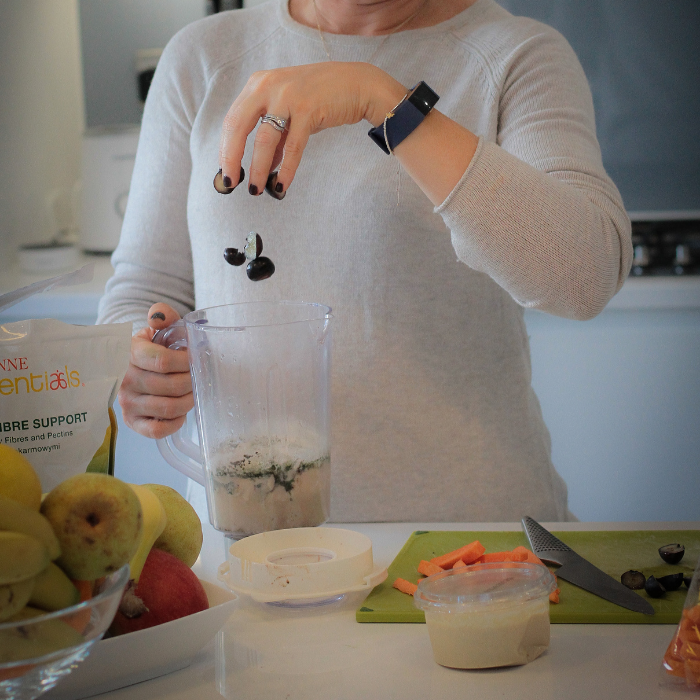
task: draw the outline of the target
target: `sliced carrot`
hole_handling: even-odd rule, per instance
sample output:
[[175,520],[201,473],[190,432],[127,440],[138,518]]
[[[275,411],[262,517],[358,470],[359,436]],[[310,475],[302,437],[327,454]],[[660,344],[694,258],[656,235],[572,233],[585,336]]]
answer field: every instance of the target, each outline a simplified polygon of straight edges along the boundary
[[406,580],[401,578],[397,578],[393,583],[393,587],[406,594],[411,595],[415,593],[417,589],[417,585],[410,582]]
[[510,552],[511,557],[512,561],[519,562],[527,562],[530,556],[530,555],[535,556],[532,552],[523,548],[516,548]]
[[0,669],[0,682],[15,678],[22,676],[26,674],[34,668],[36,667],[33,663],[28,665],[22,665],[7,669]]
[[[91,609],[83,609],[70,616],[65,618],[65,622],[82,634],[90,621],[91,613]],[[91,599],[93,595],[94,582],[83,580],[71,580],[79,592],[80,598],[79,602],[81,603]]]
[[530,550],[523,546],[518,546],[512,550],[512,554],[517,556],[521,556],[524,554],[526,558],[524,559],[515,559],[518,561],[526,561],[532,563],[536,563],[542,565],[545,563]]
[[429,576],[436,573],[443,571],[441,567],[437,565],[425,560],[421,560],[417,570],[425,576]]
[[511,552],[509,551],[503,551],[497,552],[485,553],[478,558],[475,563],[496,563],[512,561]]
[[469,564],[473,562],[483,555],[485,551],[485,547],[477,540],[458,549],[430,560],[433,563],[443,568],[451,568],[457,561],[462,560],[465,564]]
[[467,566],[464,561],[460,559],[452,566],[453,570],[463,568]]
[[695,624],[700,624],[700,604],[684,610],[685,615],[689,620]]
[[696,660],[700,661],[700,644],[688,641],[684,641],[680,649],[680,653],[681,657],[687,660],[689,659]]

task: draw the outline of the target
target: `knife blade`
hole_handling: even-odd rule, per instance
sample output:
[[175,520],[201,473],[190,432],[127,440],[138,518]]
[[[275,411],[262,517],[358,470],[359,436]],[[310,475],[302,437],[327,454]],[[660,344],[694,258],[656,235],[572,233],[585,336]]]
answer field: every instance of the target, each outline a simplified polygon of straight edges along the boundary
[[655,614],[654,609],[649,602],[598,568],[582,557],[529,516],[522,518],[522,525],[530,543],[532,550],[541,560],[559,565],[555,573],[559,577],[602,598],[627,609],[649,615]]

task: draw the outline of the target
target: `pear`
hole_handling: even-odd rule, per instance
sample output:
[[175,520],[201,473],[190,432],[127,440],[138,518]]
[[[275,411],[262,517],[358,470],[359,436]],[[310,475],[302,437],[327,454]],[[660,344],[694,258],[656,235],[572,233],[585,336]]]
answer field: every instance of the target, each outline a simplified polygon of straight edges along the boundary
[[198,557],[202,546],[203,538],[201,522],[196,512],[189,502],[180,495],[176,490],[164,485],[156,484],[145,484],[159,499],[165,510],[167,521],[165,527],[153,546],[174,556],[190,567],[194,564]]
[[129,562],[139,546],[142,529],[142,512],[139,499],[129,485],[115,477],[96,473],[82,473],[66,479],[53,489],[42,502],[41,511],[51,524],[61,546],[61,556],[55,561],[71,579],[84,580],[93,580],[110,574]]
[[30,462],[18,451],[4,444],[0,444],[0,494],[36,511],[39,510],[42,495],[41,486],[39,478]]

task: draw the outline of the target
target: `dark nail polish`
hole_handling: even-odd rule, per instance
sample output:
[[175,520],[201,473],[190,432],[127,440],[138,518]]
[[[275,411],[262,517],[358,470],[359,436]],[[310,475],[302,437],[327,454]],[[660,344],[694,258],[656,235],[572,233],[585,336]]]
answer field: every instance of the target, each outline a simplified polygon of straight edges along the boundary
[[165,315],[161,312],[155,312],[151,317],[152,320],[165,320]]
[[286,193],[282,192],[283,188],[282,184],[277,182],[278,173],[274,172],[269,175],[266,183],[265,190],[268,194],[277,200],[283,199]]
[[258,189],[256,185],[252,184],[250,184],[249,187],[249,193],[254,196],[258,194]]
[[223,175],[223,183],[225,187],[230,188],[232,187],[232,182],[231,178],[227,175]]
[[245,171],[243,167],[241,167],[240,170],[240,176],[238,184],[239,184],[244,180],[245,176]]

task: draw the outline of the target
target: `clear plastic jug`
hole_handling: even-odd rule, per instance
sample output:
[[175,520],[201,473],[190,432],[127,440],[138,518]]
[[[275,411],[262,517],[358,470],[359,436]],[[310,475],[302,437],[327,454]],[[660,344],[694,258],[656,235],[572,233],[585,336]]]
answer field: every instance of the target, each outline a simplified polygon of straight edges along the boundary
[[331,308],[318,304],[286,301],[242,303],[197,310],[154,336],[153,341],[177,349],[187,348],[193,387],[199,445],[192,440],[185,425],[178,433],[157,442],[161,453],[173,467],[205,486],[210,523],[234,539],[270,530],[321,525],[328,519],[330,506],[330,398]]

